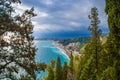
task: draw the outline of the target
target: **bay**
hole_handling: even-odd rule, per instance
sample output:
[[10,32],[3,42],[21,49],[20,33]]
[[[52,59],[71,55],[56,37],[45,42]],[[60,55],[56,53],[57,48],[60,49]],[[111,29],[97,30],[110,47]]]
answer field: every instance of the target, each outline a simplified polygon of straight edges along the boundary
[[[52,60],[55,60],[55,62],[57,58],[60,57],[62,66],[64,63],[65,62],[69,63],[69,57],[59,48],[58,48],[54,42],[55,41],[43,40],[35,40],[35,44],[37,48],[38,49],[35,57],[35,61],[38,63],[40,63],[44,62],[46,64],[50,64],[51,59]],[[38,78],[43,77],[48,74],[46,73],[48,72],[42,72],[42,74],[37,74],[37,76]]]

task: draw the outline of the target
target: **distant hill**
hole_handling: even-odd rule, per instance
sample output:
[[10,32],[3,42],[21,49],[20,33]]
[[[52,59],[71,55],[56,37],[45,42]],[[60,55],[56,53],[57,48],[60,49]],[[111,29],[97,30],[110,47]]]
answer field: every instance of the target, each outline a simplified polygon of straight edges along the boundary
[[[77,49],[75,50],[81,53],[84,52],[85,47],[88,42],[90,41],[91,37],[75,37],[77,38],[65,39],[58,40],[60,44],[62,44],[64,46],[69,46],[70,44],[74,44],[74,46],[70,47],[70,48],[74,50]],[[107,40],[108,35],[102,35],[100,38],[102,42],[103,45]]]
[[69,44],[69,43],[73,43],[80,42],[82,44],[83,44],[87,43],[90,39],[90,37],[75,37],[77,38],[65,39],[59,40],[59,44],[60,43],[65,46]]
[[75,37],[77,38],[66,39],[58,40],[58,42],[64,46],[67,50],[71,50],[76,52],[74,53],[78,52],[76,53],[80,53],[80,49],[85,46],[85,45],[90,39],[90,37]]
[[[103,34],[100,38],[102,43],[102,45],[106,43],[108,36],[108,34],[104,35]],[[87,44],[87,43],[83,45],[80,49],[80,53],[84,52],[85,48],[85,47]]]

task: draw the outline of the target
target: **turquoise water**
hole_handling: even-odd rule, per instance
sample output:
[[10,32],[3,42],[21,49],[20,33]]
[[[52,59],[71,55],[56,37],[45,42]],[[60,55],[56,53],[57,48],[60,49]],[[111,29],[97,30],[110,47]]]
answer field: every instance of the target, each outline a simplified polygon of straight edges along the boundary
[[[69,62],[69,59],[67,55],[56,46],[54,42],[50,41],[35,41],[35,44],[38,49],[35,57],[35,61],[39,63],[43,62],[47,64],[50,64],[51,59],[52,60],[56,60],[58,56],[59,56],[61,60],[61,63],[63,66],[64,62]],[[37,76],[41,77],[42,76],[46,75],[47,73],[46,72],[44,73],[40,74],[42,75],[38,74]]]

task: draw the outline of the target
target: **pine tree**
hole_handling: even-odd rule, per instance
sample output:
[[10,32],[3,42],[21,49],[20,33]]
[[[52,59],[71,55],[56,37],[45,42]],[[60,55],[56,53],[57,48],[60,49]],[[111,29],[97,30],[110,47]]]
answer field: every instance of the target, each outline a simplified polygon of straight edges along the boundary
[[73,61],[74,58],[72,52],[71,50],[70,61],[68,74],[68,80],[74,80],[74,68],[73,64],[75,63],[73,63],[74,59]]
[[91,15],[89,15],[89,19],[91,19],[91,26],[89,28],[90,32],[91,30],[92,36],[91,42],[92,48],[93,46],[92,52],[94,59],[95,66],[96,72],[97,75],[99,72],[99,57],[101,49],[101,45],[100,36],[102,32],[100,28],[99,30],[98,23],[99,25],[100,21],[98,17],[98,12],[96,7],[95,7],[91,9]]
[[69,64],[70,73],[74,74],[72,73],[74,73],[73,64],[73,55],[71,50],[70,61],[70,66]]
[[55,80],[62,80],[62,69],[60,57],[58,57],[57,60],[55,73]]
[[108,16],[108,24],[110,32],[109,35],[109,39],[108,37],[109,41],[107,49],[108,48],[110,49],[107,50],[110,57],[108,65],[109,64],[112,64],[107,67],[113,67],[109,69],[111,69],[115,70],[116,74],[115,72],[116,78],[116,80],[120,80],[120,59],[119,61],[120,55],[120,0],[106,0],[106,4],[105,11]]
[[68,66],[66,62],[64,62],[64,65],[62,71],[63,75],[62,73],[63,77],[62,80],[67,80],[68,70]]
[[47,66],[49,67],[47,68],[48,70],[48,78],[47,76],[46,80],[54,80],[55,78],[54,71],[55,65],[55,61],[53,60],[51,60],[51,64]]
[[[34,61],[36,49],[34,46],[34,41],[33,43],[34,37],[32,36],[33,26],[31,20],[31,18],[35,16],[34,11],[33,13],[34,9],[33,8],[29,10],[26,10],[21,16],[19,15],[15,16],[11,14],[14,14],[14,10],[12,6],[12,4],[17,3],[21,3],[20,0],[0,0],[0,79],[3,79],[7,78],[13,80],[16,78],[16,80],[21,78],[22,77],[17,77],[15,76],[20,72],[18,71],[23,70],[25,74],[21,73],[21,76],[25,76],[26,75],[32,79],[36,79],[35,72],[36,69],[37,71],[37,67],[35,61]],[[10,36],[9,37],[9,41],[4,40],[4,36],[6,36]],[[13,35],[9,35],[10,32]]]
[[91,9],[91,15],[89,15],[89,19],[91,20],[91,24],[89,28],[90,33],[91,31],[92,36],[90,42],[86,45],[84,53],[82,55],[83,61],[80,62],[84,63],[83,62],[85,63],[80,67],[84,68],[79,72],[81,73],[79,79],[80,80],[89,80],[87,79],[92,80],[96,80],[98,79],[100,67],[99,66],[100,53],[102,45],[101,47],[101,45],[100,36],[102,31],[100,30],[102,29],[99,29],[98,25],[100,22],[99,18],[98,17],[98,12],[96,7],[95,7]]
[[[87,79],[92,80],[96,80],[96,71],[95,67],[94,58],[92,52],[92,50],[94,50],[92,45],[91,47],[91,43],[88,43],[85,48],[85,50],[83,54],[82,54],[80,58],[81,58],[79,65],[80,65],[79,72],[78,80],[89,80]],[[87,76],[87,77],[86,78],[86,76]]]

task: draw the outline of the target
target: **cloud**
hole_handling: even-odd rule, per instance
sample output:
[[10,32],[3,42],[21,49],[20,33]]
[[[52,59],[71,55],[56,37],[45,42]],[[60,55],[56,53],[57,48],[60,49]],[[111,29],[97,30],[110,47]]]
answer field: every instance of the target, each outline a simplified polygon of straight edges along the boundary
[[71,20],[70,25],[73,26],[78,27],[83,25],[79,22],[72,21]]
[[76,20],[77,18],[77,20],[81,18],[82,19],[86,19],[84,20],[88,19],[87,16],[90,12],[90,10],[93,5],[89,0],[85,0],[81,2],[82,1],[80,1],[76,3],[72,4],[72,6],[70,6],[70,7],[66,12],[65,10],[64,15],[66,18]]
[[50,5],[54,4],[54,1],[52,0],[40,0],[40,2],[44,3],[42,4]]
[[36,37],[51,34],[51,35],[56,33],[56,36],[58,32],[60,36],[63,32],[71,33],[72,36],[72,32],[80,33],[80,32],[84,34],[88,32],[88,29],[87,29],[90,24],[90,20],[88,18],[89,13],[90,15],[90,11],[92,7],[97,7],[99,12],[99,16],[101,21],[101,23],[100,25],[105,32],[107,32],[107,17],[104,11],[105,1],[99,0],[101,1],[91,0],[59,0],[33,0],[35,1],[30,0],[27,2],[23,1],[24,5],[23,3],[19,8],[18,6],[18,12],[22,12],[24,8],[25,9],[30,9],[32,4],[33,7],[34,5],[35,11],[36,14],[37,12],[37,16],[36,17],[32,19],[35,27],[34,28],[34,34]]
[[[33,23],[35,26],[34,31],[37,32],[44,33],[48,33],[52,32],[50,33],[57,32],[65,32],[67,28],[68,32],[69,31],[71,30],[72,32],[73,28],[66,27],[64,28],[58,25],[54,24],[44,24],[36,22],[33,22]],[[65,30],[65,28],[66,28],[66,29]]]
[[[15,8],[15,10],[17,14],[22,14],[25,10],[29,10],[33,7],[23,4],[21,5],[19,4],[13,4],[13,5]],[[34,12],[38,14],[37,17],[38,18],[45,17],[49,16],[48,13],[44,12],[37,8],[34,8],[35,11]]]
[[[38,21],[41,17],[42,19],[47,17],[50,15],[48,13],[40,10],[41,9],[35,8],[34,7],[35,11],[34,12],[38,15],[36,17],[32,18],[32,22],[34,25],[34,31],[43,31],[49,28],[47,24],[39,24],[39,21]],[[32,9],[30,8],[32,7],[24,4],[20,5],[21,4],[13,4],[13,7],[15,7],[15,12],[18,13],[14,15],[18,15],[19,14],[20,15],[26,10]]]
[[35,8],[35,13],[38,15],[34,18],[45,18],[49,16],[50,15],[46,12],[42,11],[37,8]]
[[41,24],[37,22],[32,21],[34,22],[33,23],[35,26],[34,31],[37,32],[45,33],[49,31],[50,29],[51,31],[51,25],[47,24]]

